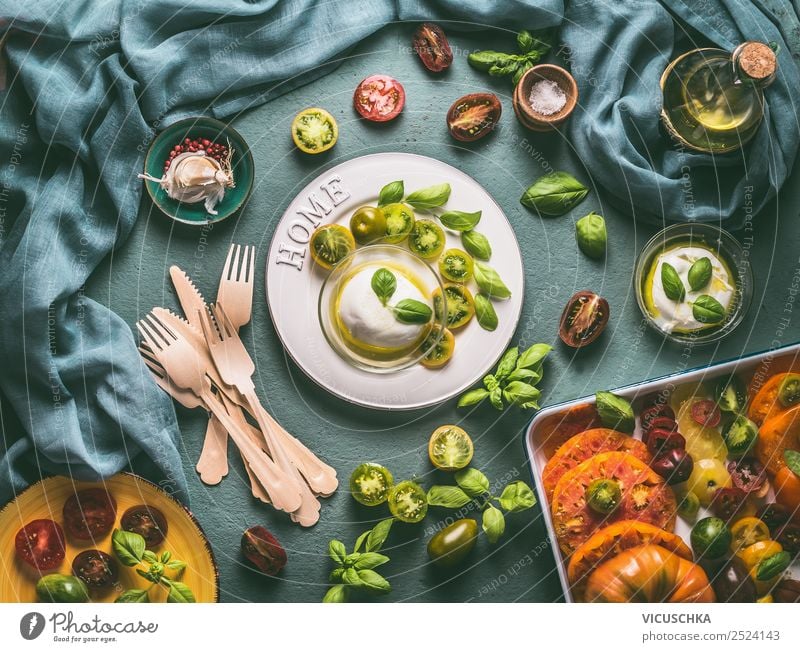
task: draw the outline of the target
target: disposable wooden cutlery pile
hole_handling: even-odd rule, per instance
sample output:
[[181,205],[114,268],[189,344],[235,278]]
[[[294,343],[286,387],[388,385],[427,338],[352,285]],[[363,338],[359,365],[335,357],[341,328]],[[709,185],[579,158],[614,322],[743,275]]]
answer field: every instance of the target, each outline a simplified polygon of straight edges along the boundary
[[[221,277],[216,304],[207,304],[184,271],[175,266],[171,267],[170,274],[186,319],[163,308],[155,308],[136,324],[143,339],[139,349],[157,384],[186,408],[203,407],[209,412],[209,421],[201,454],[196,467],[203,482],[216,485],[228,473],[227,446],[229,436],[238,449],[249,477],[253,497],[291,514],[292,520],[304,526],[314,525],[319,519],[320,504],[316,497],[332,495],[338,485],[336,472],[287,431],[265,410],[256,393],[252,377],[256,368],[238,333],[239,328],[251,320],[255,250],[250,246],[232,245]],[[251,424],[246,415],[250,416],[257,425]]]

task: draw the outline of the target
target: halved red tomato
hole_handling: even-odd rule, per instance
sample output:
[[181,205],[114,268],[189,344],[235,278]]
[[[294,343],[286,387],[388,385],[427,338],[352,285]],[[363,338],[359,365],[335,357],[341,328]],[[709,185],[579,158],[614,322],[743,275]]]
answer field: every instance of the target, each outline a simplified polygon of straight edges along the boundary
[[18,556],[29,565],[41,571],[54,569],[60,565],[64,559],[66,550],[64,532],[59,524],[49,519],[38,519],[25,524],[17,533],[15,539],[15,548]]
[[502,106],[497,96],[491,93],[474,93],[462,97],[456,100],[449,109],[447,116],[447,122],[451,135],[456,139],[463,142],[469,142],[477,140],[489,134],[498,123],[502,113]]
[[64,526],[71,537],[83,541],[95,541],[105,536],[112,530],[116,517],[116,500],[103,488],[91,488],[80,491],[68,498],[63,507]]
[[544,417],[537,427],[537,433],[542,433],[540,439],[544,453],[547,458],[552,457],[559,447],[575,435],[587,430],[602,426],[595,405],[586,403],[571,407],[564,411]]
[[[629,453],[619,452],[609,452],[596,455],[564,474],[557,484],[553,494],[552,509],[554,528],[562,551],[567,555],[571,554],[595,532],[601,527],[623,520],[638,520],[672,532],[675,524],[677,504],[673,490],[647,464]],[[586,497],[588,485],[599,479],[611,480],[619,484],[621,492],[620,504],[608,515],[591,510]]]
[[355,110],[365,119],[376,122],[385,122],[393,119],[402,111],[405,101],[405,92],[403,86],[395,79],[386,75],[377,74],[365,78],[357,87],[354,94],[353,101]]
[[652,458],[643,442],[628,435],[611,429],[603,428],[594,428],[575,435],[560,447],[547,463],[542,473],[542,481],[548,500],[552,498],[554,489],[563,475],[591,457],[601,452],[618,451],[628,452],[648,465]]
[[439,25],[432,23],[422,23],[415,32],[412,39],[414,49],[427,69],[433,72],[440,72],[451,66],[453,59],[453,54],[445,33]]

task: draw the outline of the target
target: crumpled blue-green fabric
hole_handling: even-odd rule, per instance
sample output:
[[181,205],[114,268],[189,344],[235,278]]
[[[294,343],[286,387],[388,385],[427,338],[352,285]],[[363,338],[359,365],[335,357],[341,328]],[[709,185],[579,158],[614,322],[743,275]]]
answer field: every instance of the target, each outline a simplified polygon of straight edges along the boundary
[[[659,219],[694,219],[740,225],[746,193],[754,213],[780,188],[797,150],[798,128],[792,98],[800,80],[786,40],[797,39],[797,16],[788,1],[754,2],[727,0],[629,0],[618,2],[539,0],[325,0],[158,0],[42,0],[22,3],[1,0],[0,27],[5,33],[6,87],[0,94],[0,387],[26,434],[11,444],[0,462],[0,497],[7,497],[41,473],[63,473],[95,479],[115,473],[142,451],[157,466],[165,487],[185,497],[186,484],[178,451],[178,431],[171,401],[153,384],[138,357],[130,328],[115,314],[83,295],[82,288],[91,271],[132,231],[142,188],[135,176],[155,129],[179,118],[204,113],[228,118],[322,74],[350,47],[391,21],[429,19],[448,22],[448,32],[492,26],[513,30],[557,26],[581,94],[580,112],[569,122],[568,133],[589,174],[633,214]],[[658,79],[679,37],[674,15],[726,49],[747,37],[777,42],[781,74],[769,92],[768,117],[749,153],[723,160],[675,151],[658,131]],[[686,170],[691,177],[693,212],[686,210]]]

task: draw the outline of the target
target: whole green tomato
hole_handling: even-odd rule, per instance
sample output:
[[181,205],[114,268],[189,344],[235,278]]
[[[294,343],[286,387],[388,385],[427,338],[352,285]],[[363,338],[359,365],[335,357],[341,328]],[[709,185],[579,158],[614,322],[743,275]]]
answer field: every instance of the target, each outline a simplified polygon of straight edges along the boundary
[[457,565],[465,559],[475,546],[478,533],[478,523],[473,519],[460,519],[444,528],[432,537],[427,546],[428,555],[437,566],[449,568]]

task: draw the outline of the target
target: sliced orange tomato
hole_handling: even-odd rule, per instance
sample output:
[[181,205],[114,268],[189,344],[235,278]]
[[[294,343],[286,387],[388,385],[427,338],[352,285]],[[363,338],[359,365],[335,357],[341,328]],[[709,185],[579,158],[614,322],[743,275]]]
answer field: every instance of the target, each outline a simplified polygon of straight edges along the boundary
[[600,529],[576,550],[570,558],[568,569],[568,576],[574,597],[581,602],[583,598],[586,581],[593,570],[606,561],[614,557],[623,551],[640,545],[651,544],[658,545],[689,561],[693,560],[692,552],[680,536],[647,523],[632,520],[618,522]]
[[800,405],[796,405],[775,415],[763,424],[759,431],[759,437],[756,447],[756,454],[761,464],[767,468],[771,475],[775,476],[785,465],[784,454],[787,449],[797,449],[800,441]]
[[548,461],[542,473],[542,481],[548,500],[551,500],[556,484],[565,473],[591,457],[601,452],[616,451],[628,452],[647,464],[651,461],[651,456],[645,444],[641,441],[627,434],[607,428],[593,428],[578,434],[571,438],[560,447]]
[[785,465],[774,477],[773,486],[776,496],[776,501],[785,507],[792,514],[796,514],[795,518],[800,518],[800,477]]
[[783,373],[777,373],[768,378],[767,380],[754,396],[750,404],[748,411],[749,418],[757,424],[761,425],[771,418],[787,410],[778,399],[779,389],[782,381],[791,374],[785,372]]
[[561,412],[555,413],[544,418],[538,425],[537,432],[542,434],[537,438],[541,443],[545,456],[549,459],[561,445],[575,435],[589,429],[602,426],[596,409],[593,404],[586,403],[573,406]]
[[794,354],[786,355],[776,358],[768,358],[759,363],[752,376],[748,388],[748,395],[753,398],[773,375],[788,372],[800,373],[800,351]]
[[741,550],[761,541],[766,541],[770,539],[770,531],[767,525],[759,519],[754,517],[745,517],[736,521],[731,527],[732,541],[730,547],[731,553],[736,554]]

